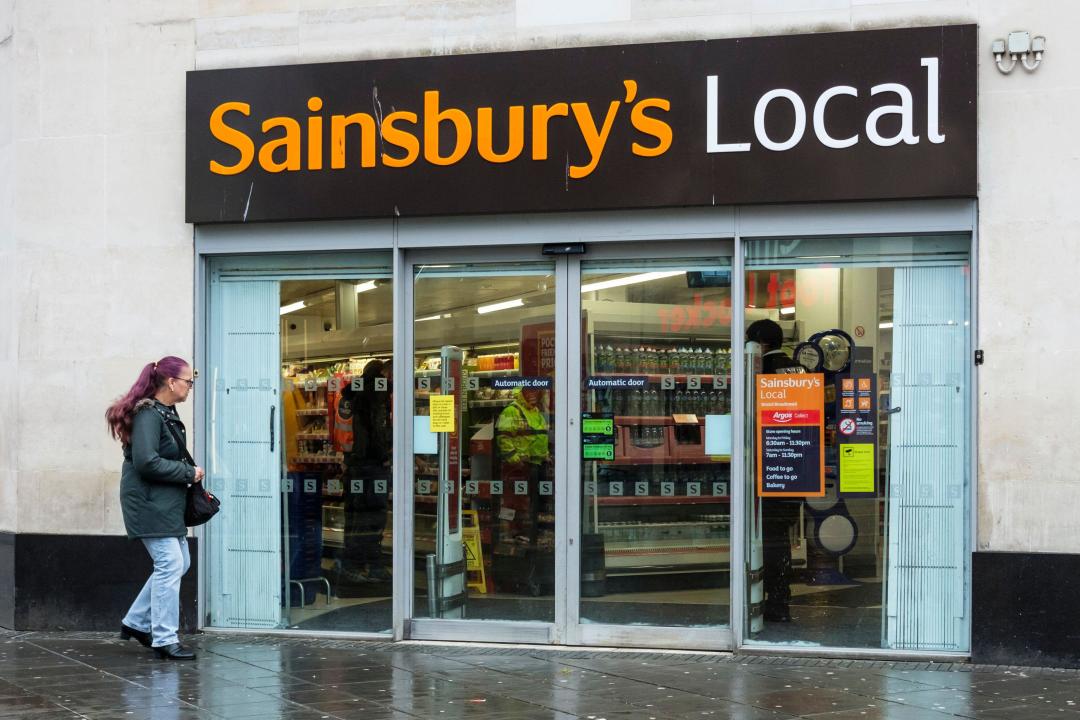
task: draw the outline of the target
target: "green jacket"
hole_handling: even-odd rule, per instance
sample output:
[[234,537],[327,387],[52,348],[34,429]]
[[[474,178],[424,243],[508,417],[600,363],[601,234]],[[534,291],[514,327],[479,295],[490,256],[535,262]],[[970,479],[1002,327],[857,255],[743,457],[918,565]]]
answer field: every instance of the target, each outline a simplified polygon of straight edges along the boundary
[[186,432],[174,408],[148,398],[136,404],[130,443],[125,445],[120,492],[123,516],[127,534],[130,539],[144,538],[181,537],[187,534],[184,519],[187,486],[194,481],[195,469],[184,460],[183,449],[178,446],[162,415],[163,411],[182,438],[186,443]]
[[496,425],[497,448],[502,462],[511,464],[524,463],[539,465],[549,460],[549,449],[548,426],[543,413],[539,408],[530,408],[526,406],[519,390],[515,390],[513,403],[505,408],[499,416]]

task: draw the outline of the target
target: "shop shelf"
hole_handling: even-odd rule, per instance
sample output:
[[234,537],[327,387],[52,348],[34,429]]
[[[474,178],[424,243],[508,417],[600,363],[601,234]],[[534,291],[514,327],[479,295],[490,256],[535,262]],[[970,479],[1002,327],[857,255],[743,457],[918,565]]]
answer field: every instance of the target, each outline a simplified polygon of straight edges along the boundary
[[[686,457],[681,458],[672,456],[666,456],[659,460],[655,460],[653,464],[661,465],[665,464],[692,465],[725,464],[730,463],[730,456],[710,456],[694,457],[690,458]],[[633,458],[621,457],[617,457],[612,461],[599,461],[606,465],[623,466],[631,466],[647,464],[649,462]]]
[[635,496],[601,497],[596,498],[597,506],[641,506],[664,505],[691,505],[724,503],[729,502],[729,496],[715,496],[710,495],[693,497],[685,496]]
[[615,416],[615,422],[616,426],[669,426],[674,424],[673,416],[667,415],[662,416]]
[[[644,447],[639,445],[635,445],[632,441],[632,426],[616,426],[617,435],[616,446],[617,458],[631,461],[635,463],[664,463],[670,456],[670,430],[665,426],[661,441],[657,445]],[[661,423],[642,423],[642,426],[655,426],[662,425]]]
[[343,459],[343,454],[334,454],[332,455],[299,455],[292,458],[292,462],[299,464],[334,464],[341,463]]
[[678,460],[696,460],[705,458],[704,445],[704,434],[703,419],[699,418],[699,424],[696,428],[692,425],[685,427],[685,432],[693,434],[692,442],[679,442],[679,434],[673,429],[670,440],[671,456]]
[[309,432],[307,433],[297,433],[295,437],[298,440],[322,440],[329,439],[329,432]]
[[468,404],[471,407],[485,408],[483,407],[503,407],[512,403],[514,401],[510,398],[505,398],[501,399],[470,400]]
[[310,408],[306,409],[298,409],[295,415],[304,417],[311,416],[324,416],[328,415],[328,408]]
[[[674,377],[677,384],[686,384],[688,377],[700,377],[702,382],[702,389],[712,389],[713,380],[718,377],[727,380],[730,386],[731,373],[722,375],[708,374],[684,373],[677,373],[672,375]],[[646,378],[649,383],[660,383],[662,378],[667,377],[669,375],[657,374],[631,373],[618,372],[612,372],[608,373],[594,373],[592,377],[606,377],[610,376],[621,377]]]

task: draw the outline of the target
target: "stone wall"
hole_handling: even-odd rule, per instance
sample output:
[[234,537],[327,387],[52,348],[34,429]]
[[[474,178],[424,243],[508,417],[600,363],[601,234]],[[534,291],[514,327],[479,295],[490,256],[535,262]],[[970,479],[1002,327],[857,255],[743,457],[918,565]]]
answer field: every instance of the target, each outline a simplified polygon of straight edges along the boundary
[[[104,434],[104,407],[130,384],[141,364],[164,354],[192,354],[192,228],[184,222],[184,72],[190,69],[908,26],[974,22],[980,24],[979,346],[986,350],[986,363],[979,371],[979,549],[1080,552],[1080,516],[1061,510],[1077,504],[1080,449],[1062,423],[1080,394],[1063,380],[1078,346],[1070,311],[1080,305],[1077,254],[1069,245],[1080,229],[1080,161],[1073,136],[1079,110],[1080,47],[1058,29],[1078,26],[1080,6],[1048,0],[932,0],[882,3],[863,0],[497,0],[366,2],[354,0],[41,0],[30,2],[0,1],[0,97],[15,99],[0,106],[0,303],[12,320],[0,332],[0,445],[0,530],[40,533],[118,534],[123,531],[116,500],[120,449]],[[1001,75],[991,61],[990,42],[1019,28],[1048,36],[1048,52],[1040,70]]]

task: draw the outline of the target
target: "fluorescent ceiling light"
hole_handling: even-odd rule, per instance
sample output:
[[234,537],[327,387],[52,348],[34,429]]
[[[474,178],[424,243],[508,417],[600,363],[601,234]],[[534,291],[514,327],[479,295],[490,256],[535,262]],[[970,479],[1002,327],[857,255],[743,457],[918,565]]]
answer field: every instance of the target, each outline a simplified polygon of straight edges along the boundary
[[795,306],[789,306],[787,307],[781,307],[779,311],[781,315],[789,315],[795,313]]
[[879,329],[889,329],[893,328],[893,322],[889,321],[890,322],[885,322],[879,323]]
[[626,277],[586,284],[581,286],[581,293],[590,292],[655,280],[684,274],[687,271],[681,270],[674,271],[662,271],[645,273],[627,276]]
[[443,315],[441,314],[437,314],[429,316],[415,319],[415,322],[421,322],[441,319],[442,318],[447,318],[451,317],[450,314]]
[[477,313],[482,314],[523,306],[524,302],[522,298],[517,298],[517,299],[491,304],[492,305],[481,306],[477,308]]
[[365,282],[356,284],[355,289],[358,294],[367,291],[376,289],[376,280],[370,280]]
[[304,308],[306,306],[305,301],[302,300],[280,307],[280,315],[284,315]]

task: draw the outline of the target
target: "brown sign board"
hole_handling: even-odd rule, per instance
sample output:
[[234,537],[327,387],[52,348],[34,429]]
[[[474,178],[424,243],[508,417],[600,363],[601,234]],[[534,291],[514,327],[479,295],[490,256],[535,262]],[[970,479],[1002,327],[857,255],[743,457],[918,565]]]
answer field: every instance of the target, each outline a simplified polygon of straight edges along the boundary
[[186,218],[195,223],[361,218],[976,196],[977,27],[973,26],[936,27],[200,71],[187,73]]

